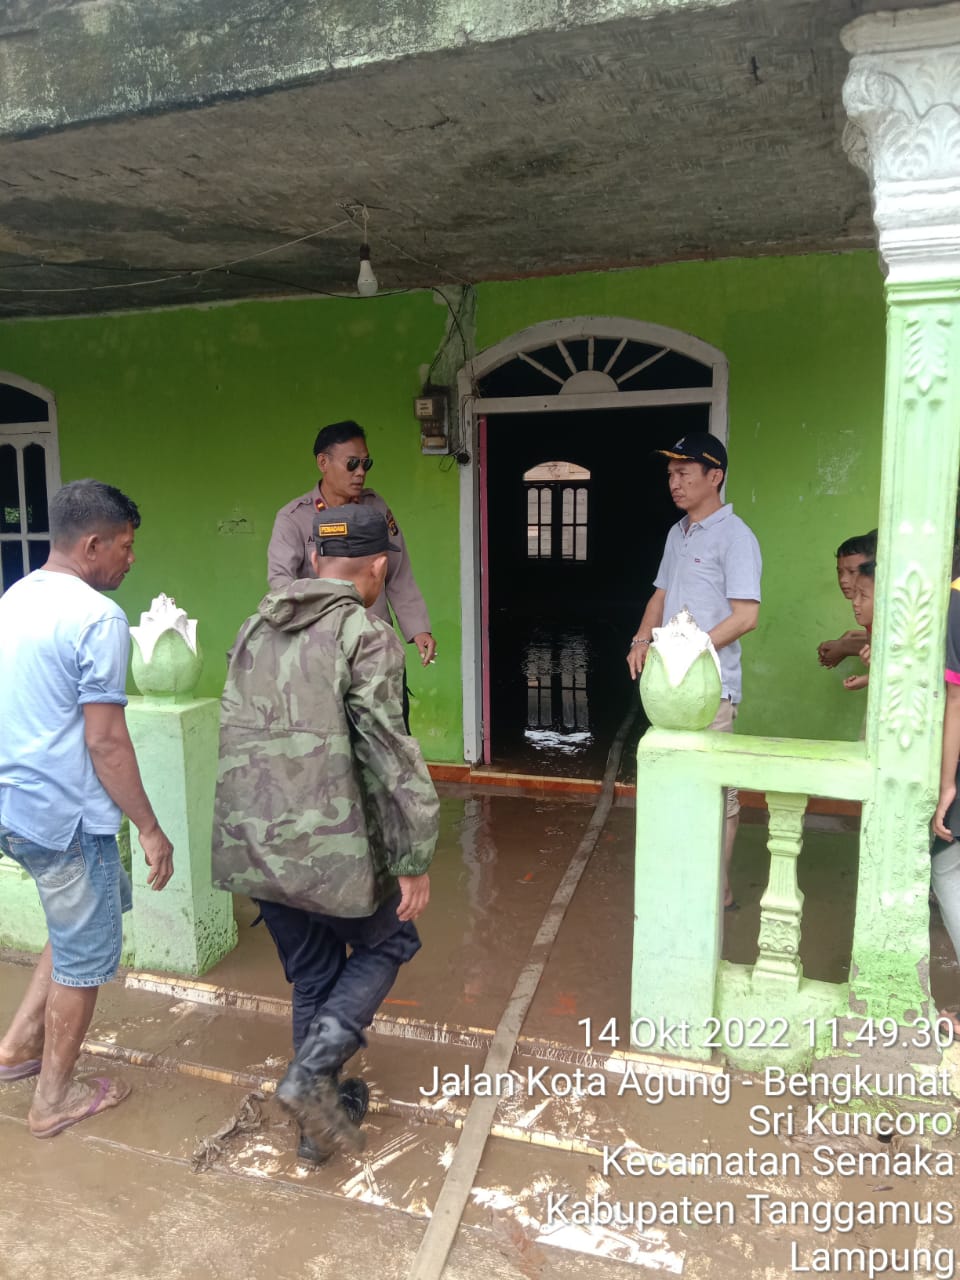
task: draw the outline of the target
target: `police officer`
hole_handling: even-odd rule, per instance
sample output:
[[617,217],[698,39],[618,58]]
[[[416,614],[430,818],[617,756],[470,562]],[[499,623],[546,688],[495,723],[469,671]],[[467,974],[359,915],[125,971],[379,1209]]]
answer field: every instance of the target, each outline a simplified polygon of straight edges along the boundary
[[313,576],[310,561],[314,516],[328,508],[357,503],[384,514],[391,537],[400,549],[399,555],[391,556],[384,590],[369,612],[390,624],[392,609],[405,640],[416,645],[423,667],[434,659],[436,648],[425,603],[415,581],[404,539],[392,514],[381,496],[364,485],[372,465],[363,428],[352,419],[325,426],[315,438],[314,453],[322,479],[314,489],[282,507],[277,514],[268,550],[268,582],[274,591],[295,580]]

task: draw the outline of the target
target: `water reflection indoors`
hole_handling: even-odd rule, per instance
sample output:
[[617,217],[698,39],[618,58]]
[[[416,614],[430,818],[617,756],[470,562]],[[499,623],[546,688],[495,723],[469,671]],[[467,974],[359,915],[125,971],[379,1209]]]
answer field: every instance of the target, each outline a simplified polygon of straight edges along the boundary
[[[495,659],[491,684],[492,764],[499,768],[543,775],[601,778],[610,744],[624,716],[637,699],[636,687],[630,680],[624,658],[626,625],[608,615],[580,621],[526,618],[505,610],[499,615],[493,635]],[[625,751],[620,777],[634,774],[633,747]]]
[[554,750],[570,755],[580,752],[592,742],[587,687],[587,677],[590,664],[590,645],[583,631],[552,632],[537,629],[527,645],[522,658],[527,688],[527,718],[525,739],[534,748]]

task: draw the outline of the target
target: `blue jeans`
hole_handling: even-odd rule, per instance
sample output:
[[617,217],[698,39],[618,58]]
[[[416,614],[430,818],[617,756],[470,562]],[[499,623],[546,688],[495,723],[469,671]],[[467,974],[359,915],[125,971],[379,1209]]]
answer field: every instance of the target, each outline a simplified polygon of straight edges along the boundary
[[932,886],[940,907],[942,918],[958,959],[960,959],[960,841],[955,840],[948,845],[938,838],[934,841],[931,869]]
[[311,1022],[320,1014],[333,1018],[365,1044],[363,1033],[395,982],[400,966],[412,958],[422,945],[413,922],[399,922],[395,914],[400,895],[395,895],[371,916],[351,919],[330,917],[263,900],[256,900],[264,921],[274,941],[288,981],[293,984],[293,1046],[296,1053],[305,1039]]
[[72,987],[96,987],[113,979],[119,965],[122,942],[122,913],[131,909],[132,896],[129,878],[121,865],[116,836],[86,834],[80,824],[65,851],[51,850],[5,827],[0,827],[0,851],[14,860],[34,878],[46,919],[52,953],[52,978],[59,984]]

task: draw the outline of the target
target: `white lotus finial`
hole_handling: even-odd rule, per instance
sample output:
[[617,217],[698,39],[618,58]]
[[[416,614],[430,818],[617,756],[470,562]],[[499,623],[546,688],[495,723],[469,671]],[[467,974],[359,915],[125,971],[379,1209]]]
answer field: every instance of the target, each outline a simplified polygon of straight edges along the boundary
[[174,599],[162,593],[154,598],[149,609],[141,614],[140,625],[130,628],[130,633],[136,642],[145,663],[150,663],[158,639],[167,631],[175,631],[181,636],[193,654],[197,654],[197,619],[189,619],[185,610],[177,607]]
[[653,629],[653,643],[663,661],[669,684],[675,687],[679,685],[698,656],[705,650],[711,654],[719,676],[720,665],[717,653],[708,634],[700,628],[688,609],[684,607],[664,626]]

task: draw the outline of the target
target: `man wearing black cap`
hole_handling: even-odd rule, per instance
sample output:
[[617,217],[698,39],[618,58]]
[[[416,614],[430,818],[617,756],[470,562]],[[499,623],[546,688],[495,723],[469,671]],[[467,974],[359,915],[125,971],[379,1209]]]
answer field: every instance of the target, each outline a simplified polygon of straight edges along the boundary
[[338,1083],[341,1066],[365,1043],[363,1034],[403,965],[421,947],[414,921],[429,904],[429,867],[438,835],[438,799],[416,741],[405,734],[400,711],[404,650],[392,627],[367,612],[382,589],[389,555],[398,553],[382,513],[354,504],[315,513],[311,557],[313,573],[267,595],[241,629],[231,654],[222,702],[220,756],[214,826],[213,881],[219,887],[255,898],[293,988],[293,1059],[276,1095],[301,1125],[300,1156],[322,1163],[338,1147],[355,1146],[367,1101],[366,1085],[357,1078]]
[[[668,458],[668,482],[672,500],[684,514],[668,533],[664,552],[649,601],[626,658],[632,677],[637,678],[642,670],[654,630],[685,606],[710,637],[720,660],[724,700],[711,728],[731,732],[742,692],[740,638],[756,627],[760,603],[761,554],[755,535],[719,496],[728,467],[725,445],[710,433],[687,433],[670,449],[657,450]],[[729,789],[726,797],[725,870],[730,866],[740,807],[736,789]],[[736,906],[726,876],[724,908]]]

